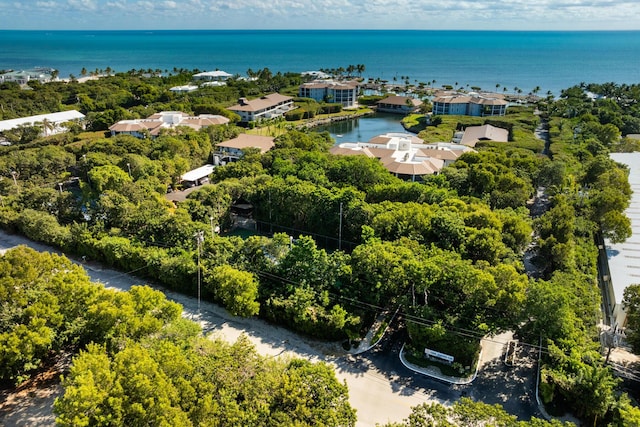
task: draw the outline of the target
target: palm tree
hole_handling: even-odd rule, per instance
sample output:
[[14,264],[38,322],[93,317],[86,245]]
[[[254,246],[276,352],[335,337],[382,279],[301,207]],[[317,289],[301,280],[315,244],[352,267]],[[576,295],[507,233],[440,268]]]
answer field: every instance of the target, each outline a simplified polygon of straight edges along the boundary
[[46,118],[45,117],[42,121],[42,126],[44,131],[44,135],[45,137],[49,135],[49,131],[53,131],[55,128],[55,124],[48,119]]
[[82,68],[80,73],[82,77],[85,77],[87,74],[87,69],[84,67]]
[[364,72],[366,67],[365,66],[364,64],[357,64],[356,67],[358,73],[361,78],[363,72]]
[[350,64],[350,65],[347,66],[346,70],[348,74],[348,78],[349,76],[350,78],[356,69],[356,66]]

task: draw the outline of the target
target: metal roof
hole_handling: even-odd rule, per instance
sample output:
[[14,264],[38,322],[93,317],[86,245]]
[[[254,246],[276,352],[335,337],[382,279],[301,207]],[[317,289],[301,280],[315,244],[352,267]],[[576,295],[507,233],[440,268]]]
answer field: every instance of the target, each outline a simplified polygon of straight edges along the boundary
[[215,168],[215,166],[211,164],[207,164],[203,166],[185,173],[180,177],[184,181],[196,181],[200,179],[208,176],[212,173]]
[[640,153],[611,153],[610,157],[617,162],[629,166],[629,175],[628,179],[633,192],[629,207],[624,211],[631,222],[632,236],[623,243],[615,243],[605,240],[605,244],[609,267],[616,303],[621,305],[624,289],[632,284],[640,284],[640,266],[638,262],[640,258]]
[[33,125],[37,123],[41,123],[45,120],[57,124],[78,119],[83,119],[85,115],[75,110],[71,110],[54,113],[38,115],[14,119],[0,121],[0,131],[13,129],[22,125]]

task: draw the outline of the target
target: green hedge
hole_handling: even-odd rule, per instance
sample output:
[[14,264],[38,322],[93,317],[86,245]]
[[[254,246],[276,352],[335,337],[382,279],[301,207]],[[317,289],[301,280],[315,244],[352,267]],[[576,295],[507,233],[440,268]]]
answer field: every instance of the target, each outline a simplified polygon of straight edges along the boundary
[[320,110],[321,114],[331,114],[338,113],[342,111],[342,104],[338,103],[326,103],[328,104],[323,104],[320,106]]

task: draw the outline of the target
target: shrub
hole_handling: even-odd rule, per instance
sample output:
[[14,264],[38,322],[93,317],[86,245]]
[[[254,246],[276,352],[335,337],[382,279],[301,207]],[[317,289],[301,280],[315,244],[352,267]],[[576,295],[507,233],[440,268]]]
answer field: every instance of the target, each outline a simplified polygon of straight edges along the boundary
[[321,114],[329,114],[338,113],[342,111],[342,104],[338,103],[328,103],[330,104],[325,104],[321,105],[320,110]]

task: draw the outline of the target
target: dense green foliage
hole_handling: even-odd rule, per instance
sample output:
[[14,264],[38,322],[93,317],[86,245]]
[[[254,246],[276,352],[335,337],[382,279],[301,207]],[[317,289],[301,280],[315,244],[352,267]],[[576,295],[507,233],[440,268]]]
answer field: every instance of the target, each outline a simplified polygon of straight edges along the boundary
[[508,414],[498,405],[490,405],[474,401],[468,398],[462,398],[449,407],[436,403],[429,404],[425,403],[414,407],[409,417],[401,423],[387,423],[381,427],[456,427],[479,426],[512,427],[572,427],[574,423],[555,421],[546,421],[535,417],[529,421],[518,421],[516,416]]
[[628,326],[627,339],[636,353],[640,353],[640,284],[635,284],[630,286],[625,289],[623,297],[623,304],[627,313],[627,318]]
[[[543,121],[548,122],[551,139],[547,157],[532,131],[540,120],[529,107],[517,108],[494,124],[510,129],[510,143],[483,143],[437,175],[420,184],[403,182],[387,172],[377,160],[361,156],[331,156],[327,150],[333,143],[327,133],[290,130],[279,135],[274,149],[263,155],[249,150],[241,160],[216,169],[210,185],[201,186],[177,206],[164,198],[167,186],[177,187],[180,174],[207,161],[215,144],[238,134],[238,127],[220,126],[199,131],[178,127],[146,141],[126,136],[106,138],[100,133],[74,133],[25,141],[0,150],[1,191],[0,227],[159,282],[172,289],[195,295],[200,270],[204,298],[221,303],[233,313],[246,316],[258,315],[308,335],[328,339],[358,338],[380,310],[401,306],[409,320],[410,350],[419,354],[424,347],[452,351],[461,363],[472,366],[481,336],[511,329],[523,340],[546,348],[541,388],[545,403],[561,403],[588,422],[624,424],[612,374],[598,352],[599,302],[595,238],[598,232],[616,242],[630,236],[630,221],[623,215],[631,194],[625,170],[607,157],[610,150],[634,148],[618,136],[633,132],[639,116],[637,86],[590,85],[588,90],[608,96],[593,100],[586,95],[587,86],[567,89],[559,100],[547,99],[537,105]],[[35,85],[30,95],[9,84],[0,89],[22,115],[73,107],[87,113],[89,129],[102,130],[121,118],[142,117],[161,109],[207,112],[219,110],[241,96],[252,96],[296,84],[299,75],[273,75],[261,69],[255,82],[235,80],[225,87],[203,89],[188,96],[171,95],[166,87],[185,82],[190,73],[145,78],[136,72],[85,83]],[[251,204],[258,229],[269,236],[224,237],[234,222],[233,204]],[[119,336],[109,336],[103,347],[91,347],[84,355],[88,367],[106,351],[111,359],[106,376],[115,382],[122,372],[114,346]],[[480,123],[485,119],[446,117],[420,134],[428,139],[447,140],[458,126]],[[18,379],[27,373],[53,344],[45,339],[33,347],[33,355],[17,361],[6,378]],[[132,348],[125,357],[153,367],[163,362],[151,348]],[[529,202],[539,189],[551,202],[532,217]],[[533,248],[533,277],[526,276],[522,258],[526,248]],[[169,393],[159,398],[167,408],[178,408],[179,397]],[[59,323],[39,325],[46,337],[58,333]],[[205,232],[201,256],[197,257],[195,233]],[[170,409],[171,423],[181,423],[185,415]],[[213,225],[220,225],[223,235],[213,233]]]
[[[259,356],[244,335],[234,345],[200,336],[200,328],[195,323],[181,318],[181,307],[176,303],[167,301],[162,293],[145,286],[134,286],[127,292],[112,291],[90,282],[84,270],[63,257],[19,247],[0,257],[0,293],[3,302],[0,313],[0,380],[19,381],[50,353],[80,349],[63,381],[66,393],[55,402],[56,424],[63,426],[116,425],[156,425],[189,426],[215,421],[216,425],[251,425],[354,426],[356,413],[349,405],[346,385],[339,383],[329,365],[294,359],[275,359]],[[232,271],[222,271],[219,276],[229,276]]]

